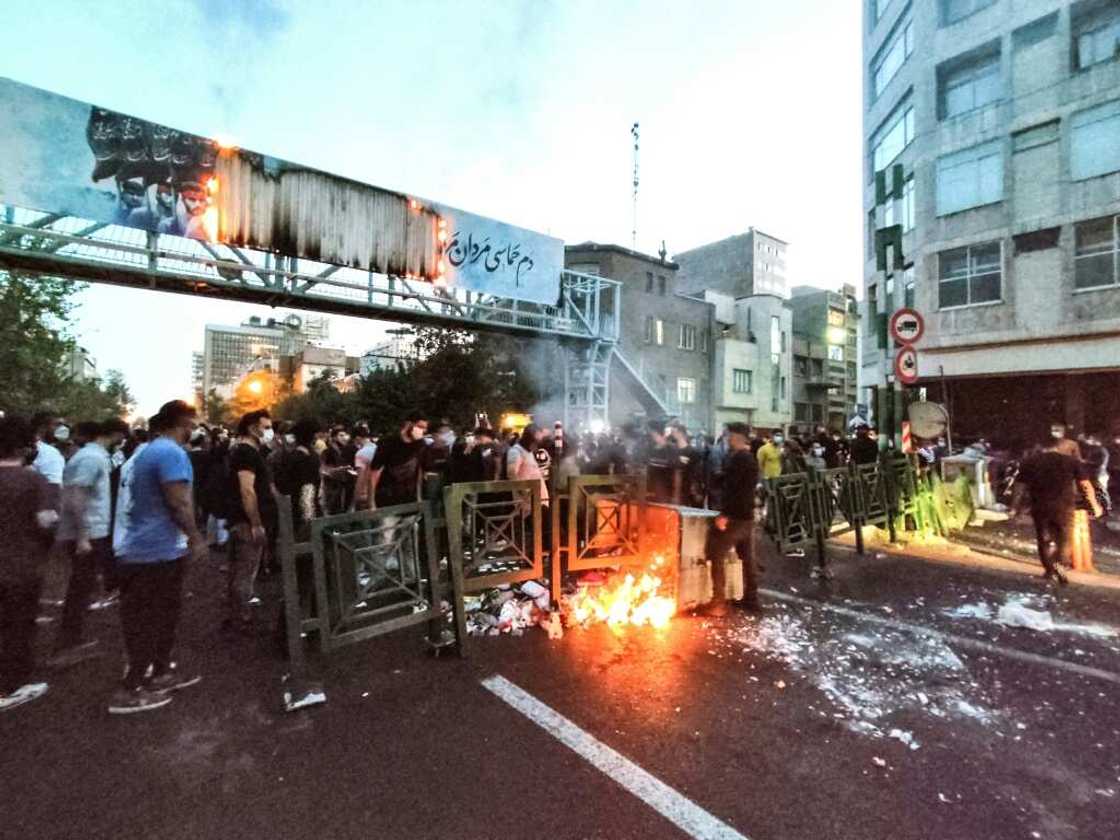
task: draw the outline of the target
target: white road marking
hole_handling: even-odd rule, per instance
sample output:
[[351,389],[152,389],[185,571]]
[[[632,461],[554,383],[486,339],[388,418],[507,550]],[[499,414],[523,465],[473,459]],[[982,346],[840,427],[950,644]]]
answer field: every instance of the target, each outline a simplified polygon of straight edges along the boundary
[[1120,685],[1120,674],[1057,658],[1036,654],[938,630],[924,625],[883,617],[863,611],[802,597],[771,589],[760,588],[759,592],[772,598],[786,602],[818,607],[834,613],[920,635],[929,636],[964,648],[1014,659],[1036,665],[1062,670],[1079,675]]
[[580,728],[547,705],[500,675],[495,675],[482,680],[483,686],[579,755],[600,771],[647,804],[690,836],[699,840],[747,840],[749,839],[643,769]]

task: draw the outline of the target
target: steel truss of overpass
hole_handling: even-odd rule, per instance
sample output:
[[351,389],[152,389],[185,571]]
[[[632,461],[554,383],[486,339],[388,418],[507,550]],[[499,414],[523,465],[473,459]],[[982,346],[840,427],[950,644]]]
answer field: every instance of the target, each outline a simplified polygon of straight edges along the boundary
[[619,336],[621,285],[618,281],[566,271],[561,274],[561,296],[556,306],[519,301],[402,278],[113,225],[0,205],[0,269],[19,274],[50,276],[210,298],[428,326],[558,339],[564,347],[565,422],[574,427],[608,423],[609,392],[605,370]]

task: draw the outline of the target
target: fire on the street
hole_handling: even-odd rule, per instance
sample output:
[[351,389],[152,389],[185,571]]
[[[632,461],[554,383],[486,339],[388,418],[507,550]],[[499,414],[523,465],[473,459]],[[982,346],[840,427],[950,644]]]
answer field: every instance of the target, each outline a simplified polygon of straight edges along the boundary
[[662,571],[666,558],[658,553],[647,568],[638,575],[633,572],[620,572],[610,575],[603,584],[582,584],[577,592],[568,599],[569,619],[571,624],[584,626],[593,623],[604,622],[614,630],[627,625],[660,628],[666,627],[676,610],[676,599],[664,594]]

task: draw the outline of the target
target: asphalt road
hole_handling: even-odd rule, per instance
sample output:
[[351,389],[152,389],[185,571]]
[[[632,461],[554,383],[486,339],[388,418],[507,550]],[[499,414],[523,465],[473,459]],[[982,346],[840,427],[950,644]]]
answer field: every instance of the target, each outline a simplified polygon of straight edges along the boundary
[[[481,684],[499,674],[741,835],[757,840],[785,838],[1116,838],[1120,818],[1120,654],[1120,602],[1116,590],[1046,588],[1030,577],[895,558],[838,556],[833,584],[824,589],[804,578],[794,558],[766,557],[767,614],[714,621],[679,617],[665,630],[576,630],[553,642],[541,630],[473,641],[468,660],[426,658],[418,633],[409,632],[345,649],[321,665],[329,703],[288,716],[279,711],[279,664],[266,637],[225,639],[217,628],[220,579],[213,567],[194,569],[182,635],[182,661],[204,673],[203,683],[149,715],[112,719],[104,706],[121,661],[115,610],[91,614],[91,632],[103,640],[105,657],[54,675],[47,698],[0,716],[0,836],[7,838],[233,837],[250,838],[669,838],[689,835]],[[1047,610],[1063,627],[1047,631],[1005,627],[993,619],[1009,601]],[[1009,655],[1008,649],[1040,657],[1030,662]]]

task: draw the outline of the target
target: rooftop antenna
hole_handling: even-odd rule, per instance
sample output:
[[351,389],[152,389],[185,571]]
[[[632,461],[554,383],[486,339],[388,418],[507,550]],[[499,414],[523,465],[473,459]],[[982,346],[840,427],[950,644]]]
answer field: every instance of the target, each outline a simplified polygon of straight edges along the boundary
[[633,153],[633,208],[632,212],[633,216],[632,229],[632,249],[637,250],[637,221],[638,199],[639,175],[639,123],[635,122],[630,130],[634,140]]

